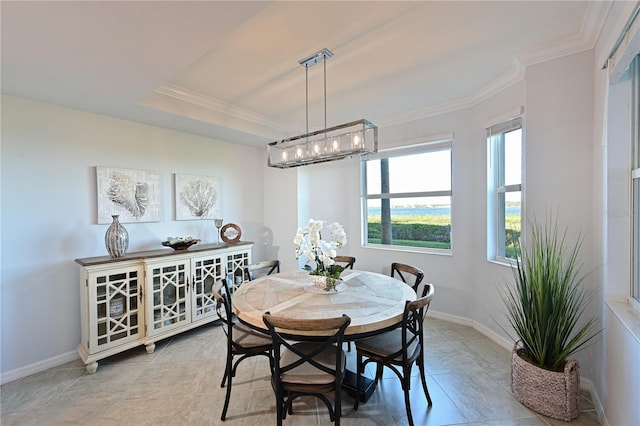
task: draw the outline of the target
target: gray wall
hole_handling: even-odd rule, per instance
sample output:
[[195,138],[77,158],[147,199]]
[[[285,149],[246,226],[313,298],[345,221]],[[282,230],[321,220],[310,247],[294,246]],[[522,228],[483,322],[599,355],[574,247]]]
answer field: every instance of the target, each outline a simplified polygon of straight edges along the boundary
[[[223,193],[222,210],[225,222],[234,222],[243,229],[242,240],[263,242],[263,177],[264,151],[200,137],[13,97],[2,96],[2,171],[1,357],[3,381],[77,357],[75,349],[80,337],[78,273],[74,259],[107,254],[104,244],[104,234],[108,225],[96,225],[96,189],[95,166],[104,166],[159,171],[161,179],[163,215],[162,222],[125,224],[130,236],[129,251],[158,249],[167,236],[193,236],[208,242],[216,242],[216,229],[211,221],[174,221],[174,196],[173,173],[184,173],[221,177]],[[271,246],[260,243],[254,249],[253,258],[259,258]]]

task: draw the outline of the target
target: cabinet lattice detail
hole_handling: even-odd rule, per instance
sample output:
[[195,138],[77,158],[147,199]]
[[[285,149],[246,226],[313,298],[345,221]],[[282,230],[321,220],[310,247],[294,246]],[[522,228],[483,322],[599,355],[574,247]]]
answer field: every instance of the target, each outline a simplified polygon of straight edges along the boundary
[[240,252],[242,253],[237,253],[227,256],[227,263],[226,268],[228,272],[228,277],[230,288],[231,293],[237,288],[239,284],[245,281],[245,277],[244,268],[250,263],[249,258],[249,252]]
[[137,338],[139,331],[139,283],[137,269],[114,274],[99,275],[96,279],[96,303],[97,317],[95,334],[97,347],[103,347],[114,343],[119,344],[121,340],[125,341]]
[[215,300],[212,292],[217,291],[216,283],[225,277],[225,271],[221,258],[209,258],[207,259],[198,259],[194,261],[193,298],[194,299],[193,314],[196,318],[200,318],[215,315]]
[[161,266],[151,268],[150,277],[148,276],[152,284],[152,300],[150,312],[152,315],[150,322],[152,326],[148,334],[157,334],[161,329],[175,325],[188,320],[189,311],[188,294],[188,288],[189,282],[187,276],[188,263],[183,263],[177,264],[168,262]]

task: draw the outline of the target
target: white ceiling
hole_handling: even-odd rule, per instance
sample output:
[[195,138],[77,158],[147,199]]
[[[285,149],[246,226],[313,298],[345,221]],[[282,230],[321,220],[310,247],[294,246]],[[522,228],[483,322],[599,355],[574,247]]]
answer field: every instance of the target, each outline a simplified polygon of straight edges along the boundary
[[[264,146],[266,142],[305,131],[305,69],[297,62],[325,47],[335,54],[326,61],[327,126],[365,118],[379,125],[388,125],[470,106],[522,78],[524,66],[593,47],[609,7],[609,2],[581,1],[401,1],[355,2],[304,1],[300,2],[184,1],[27,2],[1,1],[1,84],[3,93],[254,146]],[[324,128],[323,65],[309,67],[309,130]]]

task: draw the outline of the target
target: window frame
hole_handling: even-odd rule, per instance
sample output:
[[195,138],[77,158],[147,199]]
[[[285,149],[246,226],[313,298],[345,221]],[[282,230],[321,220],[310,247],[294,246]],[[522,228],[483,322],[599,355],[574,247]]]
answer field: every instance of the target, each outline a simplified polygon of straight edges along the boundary
[[[525,201],[524,180],[524,151],[525,135],[524,116],[519,114],[486,127],[487,155],[487,260],[502,264],[513,265],[517,259],[507,257],[506,252],[507,243],[506,238],[506,194],[510,192],[520,192],[520,240],[522,240],[525,229],[523,225],[525,221],[524,206]],[[520,147],[520,183],[505,185],[505,177],[506,162],[505,155],[505,134],[519,129],[521,130]]]
[[630,66],[631,76],[630,111],[630,187],[630,205],[631,209],[630,228],[630,240],[631,254],[629,300],[637,309],[640,308],[640,54],[637,53]]
[[[361,158],[360,166],[361,186],[361,244],[363,248],[408,252],[414,252],[430,254],[440,254],[451,255],[453,251],[453,185],[453,133],[434,138],[427,142],[422,142],[414,144],[378,150],[376,154],[369,154]],[[450,200],[450,213],[451,223],[449,231],[450,248],[446,249],[401,245],[368,243],[368,217],[367,200],[402,198],[435,197],[439,196],[448,196]],[[443,151],[447,149],[450,153],[450,190],[424,191],[390,193],[368,194],[367,177],[367,162],[374,160]]]

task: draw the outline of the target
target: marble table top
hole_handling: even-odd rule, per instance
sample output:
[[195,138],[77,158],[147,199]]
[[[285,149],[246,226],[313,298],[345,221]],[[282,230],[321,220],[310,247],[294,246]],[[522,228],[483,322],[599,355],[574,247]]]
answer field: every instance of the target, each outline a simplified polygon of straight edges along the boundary
[[[263,313],[268,311],[275,315],[300,319],[329,318],[347,314],[352,320],[344,335],[346,340],[363,337],[392,328],[401,322],[406,301],[416,300],[416,294],[410,286],[399,280],[382,274],[355,270],[344,271],[342,277],[347,288],[338,293],[317,292],[305,287],[312,286],[308,273],[304,271],[293,271],[270,275],[242,284],[232,297],[232,306],[235,314],[242,322],[258,330],[267,331],[262,319]],[[316,331],[304,333],[305,336],[321,335]],[[291,334],[301,335],[302,331]]]

